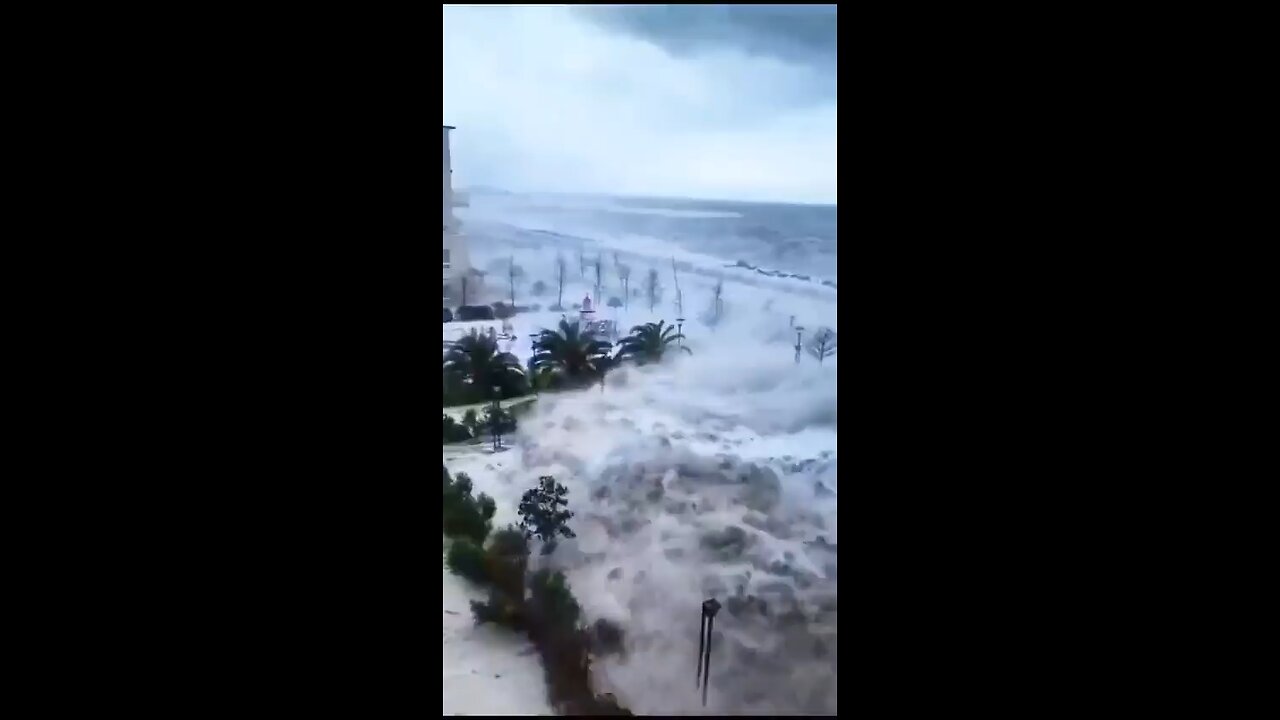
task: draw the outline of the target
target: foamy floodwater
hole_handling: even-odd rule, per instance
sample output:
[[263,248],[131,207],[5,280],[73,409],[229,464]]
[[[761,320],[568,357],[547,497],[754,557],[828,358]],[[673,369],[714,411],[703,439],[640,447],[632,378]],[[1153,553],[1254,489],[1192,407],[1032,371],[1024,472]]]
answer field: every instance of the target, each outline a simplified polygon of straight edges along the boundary
[[[549,561],[565,570],[589,618],[609,618],[627,630],[627,657],[598,660],[598,681],[636,713],[832,713],[836,712],[837,433],[835,360],[794,363],[782,314],[756,312],[716,330],[686,328],[694,355],[677,357],[662,366],[620,369],[611,374],[604,388],[543,396],[523,419],[512,449],[495,455],[473,454],[450,461],[450,470],[470,473],[478,488],[498,500],[498,525],[515,521],[520,495],[542,475],[552,475],[569,488],[577,538],[563,543]],[[705,710],[693,684],[700,602],[713,595],[726,605],[716,623],[710,697]],[[520,317],[522,333],[536,316]],[[782,334],[767,330],[782,322]]]
[[[478,267],[513,261],[525,271],[517,287],[517,303],[546,306],[556,301],[555,254],[563,251],[570,269],[562,296],[565,307],[591,293],[599,319],[614,319],[624,333],[634,324],[682,316],[691,356],[680,354],[660,366],[618,369],[601,388],[542,396],[524,417],[510,449],[497,454],[466,452],[446,459],[451,472],[466,472],[497,501],[496,526],[514,523],[520,495],[543,475],[553,475],[568,488],[576,539],[564,542],[547,561],[565,570],[589,620],[608,618],[626,630],[626,656],[598,659],[595,669],[600,692],[612,692],[636,714],[835,714],[837,695],[837,354],[820,363],[807,355],[796,365],[794,325],[837,328],[834,288],[817,295],[790,291],[797,281],[770,278],[749,284],[725,272],[721,324],[707,327],[714,275],[680,274],[682,309],[677,308],[668,245],[630,246],[622,261],[633,266],[630,289],[641,287],[648,267],[660,269],[662,292],[651,311],[646,297],[632,293],[625,308],[609,308],[596,297],[593,268],[580,275],[572,245],[549,236],[544,247],[515,246],[491,238],[477,241],[472,251]],[[710,691],[705,709],[694,685],[700,603],[713,595],[725,606],[716,620]],[[531,333],[554,326],[563,314],[542,309],[513,318],[513,338],[501,346],[525,359],[531,354]],[[601,298],[624,296],[607,251]],[[548,289],[535,297],[530,286],[540,279]],[[500,288],[505,279],[495,271],[493,285]]]

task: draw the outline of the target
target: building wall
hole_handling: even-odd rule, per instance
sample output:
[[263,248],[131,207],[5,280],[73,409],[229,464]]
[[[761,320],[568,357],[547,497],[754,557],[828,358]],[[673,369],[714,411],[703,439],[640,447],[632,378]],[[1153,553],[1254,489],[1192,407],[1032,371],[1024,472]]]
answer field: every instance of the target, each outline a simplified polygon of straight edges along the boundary
[[456,222],[452,215],[453,196],[451,176],[450,129],[446,126],[443,130],[443,206],[444,224],[446,228],[453,227]]
[[442,289],[448,306],[454,307],[462,303],[462,277],[467,276],[467,304],[483,303],[483,285],[480,277],[471,274],[472,266],[466,237],[461,231],[461,224],[453,214],[454,198],[451,177],[450,128],[445,127],[443,131],[443,250],[447,252],[448,262],[444,264],[444,252],[441,259],[445,266],[442,275]]

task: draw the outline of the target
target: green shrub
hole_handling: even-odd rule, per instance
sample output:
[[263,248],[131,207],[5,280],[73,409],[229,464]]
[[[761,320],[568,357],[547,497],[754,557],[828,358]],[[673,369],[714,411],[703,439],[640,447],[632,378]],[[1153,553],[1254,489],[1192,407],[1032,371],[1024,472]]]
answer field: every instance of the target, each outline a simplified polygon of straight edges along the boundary
[[528,542],[523,532],[514,526],[508,525],[508,527],[494,533],[490,539],[489,546],[489,553],[496,557],[527,557],[529,550]]
[[514,599],[495,589],[490,592],[488,601],[470,601],[473,617],[478,626],[490,622],[494,623],[518,632],[529,631],[529,626],[523,602],[518,599]]
[[[487,600],[470,602],[476,625],[493,622],[528,635],[541,655],[550,702],[561,715],[632,715],[609,694],[595,695],[591,687],[591,646],[596,642],[602,651],[621,645],[621,630],[597,621],[593,634],[578,626],[583,614],[562,572],[543,570],[528,576],[529,529],[509,526],[493,534],[484,550],[473,536],[455,539],[446,557],[451,572],[489,586]],[[483,494],[473,500],[471,480],[463,472],[451,479],[446,467],[443,472],[445,489],[445,517],[465,526],[481,517],[485,533],[493,514],[493,501]],[[558,517],[566,492],[549,477],[540,478],[540,486],[525,494],[535,501],[541,489],[548,490],[553,517]]]
[[499,592],[522,603],[525,595],[525,578],[527,570],[529,549],[528,544],[521,531],[511,526],[494,534],[486,551],[486,569],[490,583]]
[[473,438],[473,436],[467,427],[458,423],[450,416],[445,414],[442,421],[443,427],[443,443],[453,443],[464,442]]
[[482,493],[477,497],[473,497],[471,479],[464,473],[460,473],[451,481],[446,470],[444,479],[443,500],[443,524],[444,534],[453,538],[469,538],[478,544],[483,543],[491,528],[491,520],[496,510],[496,506],[492,498]]
[[577,628],[578,621],[581,617],[581,607],[573,596],[564,574],[558,570],[554,572],[544,569],[533,574],[529,580],[531,614],[546,626],[562,632],[567,632]]
[[478,584],[487,582],[486,561],[485,551],[469,538],[463,537],[454,540],[447,553],[447,566],[451,572]]
[[621,653],[624,648],[624,631],[620,626],[604,618],[599,618],[592,626],[592,634],[593,644],[598,654],[604,654]]

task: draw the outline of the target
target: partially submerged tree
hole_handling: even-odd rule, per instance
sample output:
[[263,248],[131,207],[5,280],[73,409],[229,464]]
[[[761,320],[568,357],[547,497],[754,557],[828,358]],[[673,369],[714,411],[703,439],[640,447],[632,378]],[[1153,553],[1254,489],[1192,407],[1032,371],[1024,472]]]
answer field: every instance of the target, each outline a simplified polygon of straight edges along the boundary
[[602,257],[598,254],[594,262],[595,276],[595,292],[594,296],[597,304],[599,303],[601,295],[602,279]]
[[[658,323],[648,323],[633,327],[630,335],[619,342],[617,360],[630,359],[642,364],[661,361],[670,343],[683,341],[684,335],[676,332],[677,328],[660,320]],[[690,348],[679,344],[680,349],[692,355]]]
[[649,271],[646,282],[646,292],[648,297],[650,313],[652,312],[658,300],[660,289],[657,270],[652,267]]
[[540,297],[546,292],[547,288],[546,284],[540,280],[536,280],[531,287],[531,293],[536,297]]
[[514,417],[509,410],[501,407],[497,400],[485,408],[484,424],[490,433],[495,451],[501,449],[501,437],[515,431],[517,425]]
[[629,279],[631,272],[630,266],[622,264],[618,261],[618,256],[616,252],[614,255],[615,261],[615,268],[622,286],[623,291],[624,309],[630,296],[629,285]]
[[444,413],[442,422],[443,428],[443,444],[463,442],[472,439],[473,435],[468,427],[455,421],[450,415]]
[[478,435],[481,425],[476,412],[474,408],[469,408],[464,413],[461,424],[470,431],[473,437]]
[[554,549],[559,535],[570,539],[577,535],[567,526],[567,521],[575,515],[567,509],[567,488],[557,482],[553,476],[540,476],[538,485],[524,493],[519,505],[520,526],[527,538],[538,537],[544,544],[543,554],[548,554]]
[[473,401],[492,396],[492,388],[499,387],[503,395],[509,397],[521,394],[526,381],[523,368],[515,355],[499,351],[497,340],[491,336],[473,330],[458,340],[449,343],[443,358],[443,373],[467,391]]
[[611,348],[611,343],[598,337],[590,329],[585,329],[576,321],[561,320],[557,331],[543,329],[533,344],[534,353],[533,362],[538,374],[546,372],[552,373],[558,381],[567,381],[572,384],[588,384],[597,380],[603,373]]
[[566,270],[566,261],[562,254],[557,254],[556,259],[556,275],[558,283],[558,293],[556,306],[552,309],[563,310],[563,294]]
[[837,342],[836,333],[829,328],[823,327],[818,330],[812,337],[809,342],[807,348],[809,354],[819,361],[820,365],[826,357],[834,355],[837,349]]
[[508,265],[508,271],[511,305],[514,307],[516,303],[515,296],[515,287],[517,277],[522,277],[524,273],[522,269],[514,263],[514,259],[512,256]]
[[723,301],[722,297],[723,289],[723,278],[719,277],[713,289],[712,318],[712,327],[718,325],[722,316],[723,306]]

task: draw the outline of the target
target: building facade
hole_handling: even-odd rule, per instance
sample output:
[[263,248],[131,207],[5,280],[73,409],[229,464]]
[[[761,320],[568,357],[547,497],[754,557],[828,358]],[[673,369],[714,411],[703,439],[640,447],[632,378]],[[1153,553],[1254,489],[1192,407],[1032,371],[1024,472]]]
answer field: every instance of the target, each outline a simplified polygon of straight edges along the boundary
[[460,203],[452,187],[452,177],[450,142],[450,132],[455,127],[445,125],[443,129],[443,298],[445,307],[454,307],[464,304],[476,304],[482,301],[482,276],[476,272],[471,262],[467,239],[461,230],[461,224],[452,211]]

